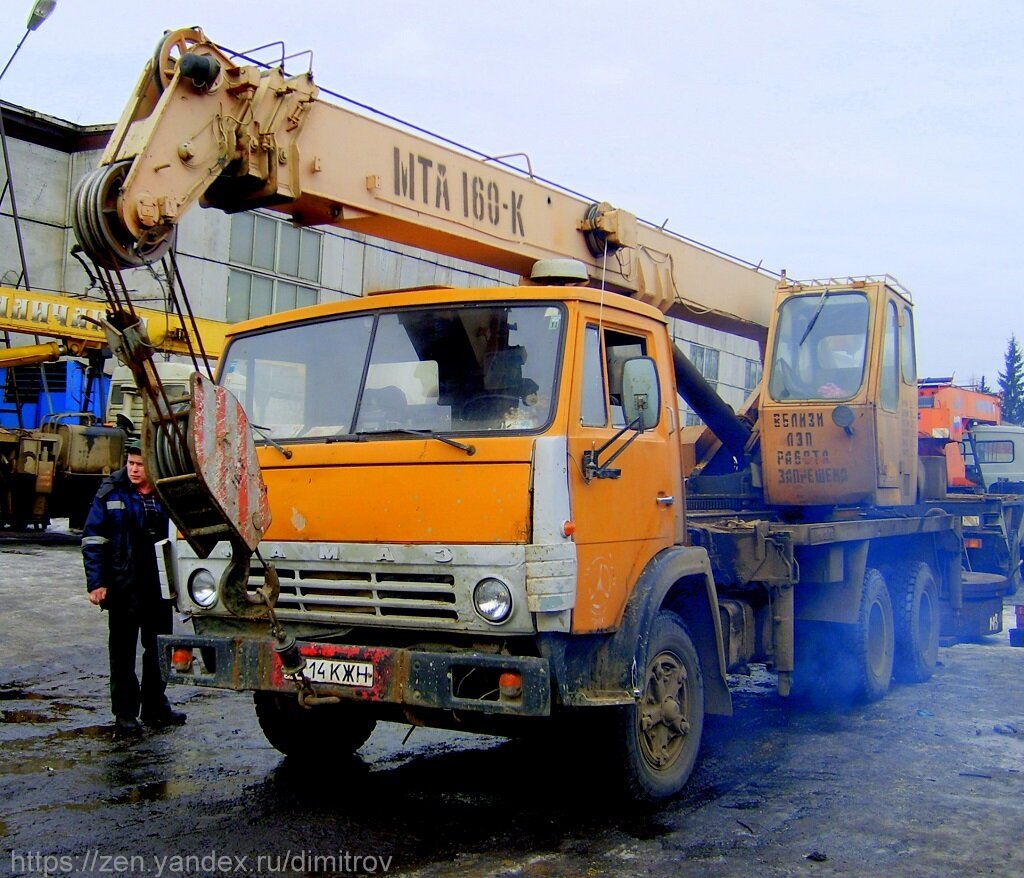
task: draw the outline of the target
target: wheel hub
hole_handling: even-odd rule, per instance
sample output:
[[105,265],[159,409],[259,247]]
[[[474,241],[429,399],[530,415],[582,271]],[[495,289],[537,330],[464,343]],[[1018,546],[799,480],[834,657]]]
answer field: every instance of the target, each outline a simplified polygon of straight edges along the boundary
[[679,658],[671,652],[662,652],[650,664],[644,692],[638,708],[637,719],[640,732],[639,741],[642,755],[653,767],[662,768],[672,763],[680,754],[690,727],[686,718],[688,706],[688,679],[686,670]]

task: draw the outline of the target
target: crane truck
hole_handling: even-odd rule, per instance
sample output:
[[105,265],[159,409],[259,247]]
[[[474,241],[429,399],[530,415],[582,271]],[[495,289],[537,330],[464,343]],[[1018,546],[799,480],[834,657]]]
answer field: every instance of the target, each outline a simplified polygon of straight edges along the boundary
[[[779,693],[821,686],[876,700],[897,680],[924,682],[936,668],[941,610],[965,613],[959,516],[948,508],[930,507],[919,475],[913,297],[891,277],[782,281],[598,201],[591,203],[519,172],[323,101],[309,73],[292,76],[233,55],[195,29],[167,32],[144,71],[96,171],[77,190],[75,227],[84,250],[114,274],[156,258],[172,244],[175,224],[195,201],[227,212],[270,207],[298,223],[335,225],[495,266],[522,276],[520,285],[472,290],[437,288],[385,292],[232,325],[215,382],[196,374],[188,407],[149,392],[143,434],[147,466],[177,528],[170,568],[179,603],[195,631],[161,638],[163,668],[173,682],[252,692],[258,721],[271,745],[295,758],[335,758],[360,747],[380,719],[511,735],[561,717],[630,796],[654,801],[678,794],[694,768],[706,715],[733,711],[727,675],[763,661],[777,673]],[[762,388],[743,418],[722,401],[672,341],[670,316],[757,338],[766,353]],[[129,322],[106,326],[112,347],[146,388],[151,365]],[[698,455],[682,449],[679,393],[712,431]],[[201,650],[203,662],[172,664],[180,649]]]
[[[90,412],[53,412],[40,423],[13,429],[0,427],[0,525],[20,529],[30,525],[45,528],[52,517],[67,517],[72,527],[80,527],[102,478],[122,465],[125,435],[142,422],[142,400],[135,391],[133,378],[127,369],[116,370],[110,387],[111,397],[105,423]],[[103,302],[83,297],[0,287],[0,332],[34,337],[35,343],[9,346],[0,350],[0,368],[12,369],[48,363],[67,356],[97,359],[94,370],[102,369],[102,353],[109,343],[100,323],[108,315]],[[154,350],[180,356],[190,354],[200,337],[208,354],[216,358],[222,348],[225,325],[211,320],[196,320],[192,337],[188,323],[165,311],[137,307],[136,314],[145,337]],[[176,397],[186,395],[191,367],[169,362],[156,367],[169,392]]]
[[[1024,538],[1024,473],[1015,452],[1024,450],[1024,429],[1015,425],[1000,425],[1001,410],[998,395],[955,385],[951,378],[919,380],[918,421],[919,446],[924,464],[931,469],[938,484],[946,482],[945,498],[961,516],[965,568],[969,573],[963,586],[972,599],[968,605],[988,615],[993,625],[999,613],[999,599],[1019,587]],[[948,617],[943,625],[951,636],[967,636],[977,628],[982,618],[961,618],[958,623]]]

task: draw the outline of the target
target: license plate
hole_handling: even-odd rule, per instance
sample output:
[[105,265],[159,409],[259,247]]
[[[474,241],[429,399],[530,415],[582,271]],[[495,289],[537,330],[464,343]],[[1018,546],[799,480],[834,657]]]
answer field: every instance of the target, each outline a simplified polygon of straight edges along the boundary
[[369,662],[316,658],[306,657],[306,667],[304,673],[311,681],[339,685],[370,688],[374,685],[374,665]]

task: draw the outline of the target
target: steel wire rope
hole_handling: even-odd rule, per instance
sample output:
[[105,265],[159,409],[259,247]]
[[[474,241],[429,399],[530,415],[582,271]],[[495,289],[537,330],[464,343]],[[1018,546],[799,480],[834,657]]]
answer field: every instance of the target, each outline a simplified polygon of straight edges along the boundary
[[[599,201],[590,196],[541,176],[525,172],[515,165],[499,157],[494,157],[451,138],[445,136],[321,85],[320,91],[337,99],[409,130],[428,137],[438,142],[458,149],[470,155],[497,165],[531,180],[535,180],[563,193],[591,202]],[[660,224],[638,217],[638,222],[667,234],[679,240],[757,271],[781,278],[782,273],[763,267],[761,262],[755,263],[689,237],[666,227],[666,223]],[[219,48],[234,58],[239,58],[263,69],[272,69],[270,65],[241,52],[236,52],[218,43]],[[285,72],[282,64],[281,71]]]
[[[164,258],[164,267],[166,273],[169,265],[171,270],[168,274],[169,290],[169,299],[182,326],[185,330],[185,339],[194,368],[197,372],[201,371],[193,340],[198,344],[199,353],[208,378],[213,379],[212,367],[202,339],[185,285],[178,264],[173,246]],[[185,314],[181,311],[184,305],[188,320],[186,325]],[[176,290],[180,290],[181,296],[176,295]]]
[[[154,453],[157,463],[157,478],[193,473],[188,452],[187,438],[175,414],[157,369],[145,370],[147,378],[152,378],[152,385],[148,381],[138,389],[156,410],[154,438],[155,442]],[[128,315],[132,324],[138,324],[139,319],[123,278],[120,267],[110,268],[94,262],[103,289],[112,314],[121,324],[125,324],[124,315]]]

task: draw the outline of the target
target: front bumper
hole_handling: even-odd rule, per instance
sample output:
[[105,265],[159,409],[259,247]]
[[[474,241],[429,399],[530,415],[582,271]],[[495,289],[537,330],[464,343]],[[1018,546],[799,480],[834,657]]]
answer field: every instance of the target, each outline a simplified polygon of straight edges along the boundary
[[[551,674],[548,659],[499,655],[469,651],[440,652],[411,649],[299,642],[300,652],[309,659],[330,659],[349,662],[368,662],[374,666],[373,686],[354,686],[315,682],[311,684],[316,695],[421,708],[476,711],[482,713],[546,717],[551,711]],[[283,675],[281,662],[270,639],[175,634],[159,636],[161,670],[167,682],[237,690],[263,690],[295,692],[295,683]],[[203,656],[203,663],[194,662],[190,671],[175,670],[170,661],[173,650],[188,649]],[[498,681],[504,673],[520,674],[523,682],[519,693],[504,691]]]

